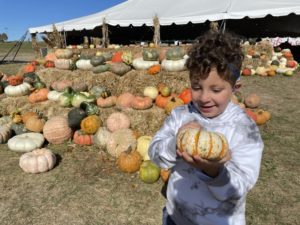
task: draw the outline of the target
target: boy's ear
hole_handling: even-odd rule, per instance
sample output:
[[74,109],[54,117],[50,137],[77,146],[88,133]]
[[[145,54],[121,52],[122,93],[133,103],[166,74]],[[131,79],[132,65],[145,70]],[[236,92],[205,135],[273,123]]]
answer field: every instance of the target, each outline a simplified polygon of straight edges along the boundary
[[238,80],[234,86],[234,91],[240,91],[238,90],[242,87],[242,83],[239,81]]

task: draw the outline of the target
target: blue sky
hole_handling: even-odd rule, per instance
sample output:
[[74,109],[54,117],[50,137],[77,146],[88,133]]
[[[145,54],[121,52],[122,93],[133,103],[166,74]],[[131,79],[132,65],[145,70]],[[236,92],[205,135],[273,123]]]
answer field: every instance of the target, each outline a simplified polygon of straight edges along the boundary
[[[5,32],[8,36],[8,41],[19,40],[24,35],[28,28],[51,24],[91,14],[96,13],[120,3],[121,3],[127,0],[0,0],[0,34]],[[30,34],[26,37],[29,38]]]

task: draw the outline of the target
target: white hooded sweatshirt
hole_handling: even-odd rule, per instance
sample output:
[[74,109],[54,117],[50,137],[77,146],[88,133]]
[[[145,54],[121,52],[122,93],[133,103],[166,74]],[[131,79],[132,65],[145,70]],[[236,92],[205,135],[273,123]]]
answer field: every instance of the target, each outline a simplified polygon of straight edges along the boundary
[[[170,115],[165,121],[161,129],[157,132],[153,138],[149,148],[149,156],[152,161],[162,168],[172,168],[167,190],[167,200],[166,207],[168,213],[177,225],[245,225],[245,208],[246,196],[249,191],[255,184],[259,175],[262,153],[264,147],[258,127],[252,119],[237,105],[230,102],[224,112],[215,118],[210,119],[202,116],[192,103],[175,108]],[[231,153],[231,160],[226,163],[219,173],[218,177],[212,178],[187,163],[176,155],[176,137],[179,127],[191,121],[197,121],[205,130],[222,133],[227,139]]]

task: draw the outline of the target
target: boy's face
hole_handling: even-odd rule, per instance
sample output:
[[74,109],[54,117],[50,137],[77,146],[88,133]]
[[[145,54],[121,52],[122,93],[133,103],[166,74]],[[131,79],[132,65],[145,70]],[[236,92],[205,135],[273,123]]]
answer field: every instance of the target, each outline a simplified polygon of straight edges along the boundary
[[207,78],[204,80],[195,81],[191,81],[192,96],[192,100],[195,105],[204,117],[212,118],[217,116],[221,114],[226,108],[231,99],[232,93],[233,93],[233,89],[229,82],[222,79],[218,74],[216,69],[212,69],[209,74]]

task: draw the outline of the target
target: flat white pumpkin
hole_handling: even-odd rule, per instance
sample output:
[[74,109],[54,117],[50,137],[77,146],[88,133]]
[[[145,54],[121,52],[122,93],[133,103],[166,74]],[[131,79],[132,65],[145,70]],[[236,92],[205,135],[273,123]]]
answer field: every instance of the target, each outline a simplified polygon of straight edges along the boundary
[[7,96],[12,97],[23,96],[29,94],[31,86],[29,83],[23,82],[22,84],[15,86],[7,85],[9,86],[5,87],[4,91]]
[[8,140],[8,148],[13,151],[20,152],[29,152],[33,150],[41,147],[44,142],[45,138],[44,137],[41,133],[37,133],[31,132],[30,133],[26,133],[18,135],[15,136]]
[[132,63],[133,67],[137,70],[146,70],[152,66],[154,65],[158,65],[159,63],[159,61],[147,61],[142,59],[144,58],[140,57],[135,59],[134,59]]
[[40,148],[42,149],[36,149],[31,152],[28,152],[22,155],[21,156],[19,160],[19,165],[25,173],[40,173],[48,171],[52,169],[55,165],[56,161],[56,157],[52,152],[51,150],[44,148]]
[[186,58],[182,58],[184,59],[176,60],[169,60],[165,59],[163,60],[161,65],[163,70],[167,71],[174,72],[184,71],[186,69],[185,65],[186,61]]

